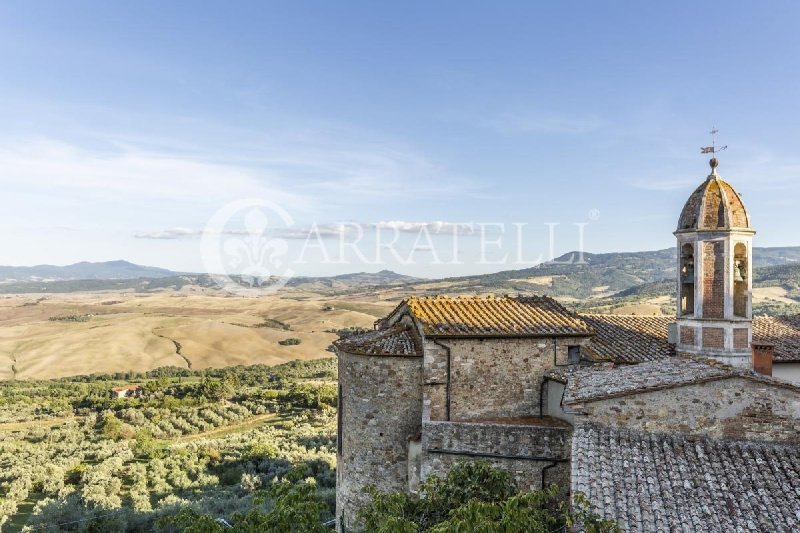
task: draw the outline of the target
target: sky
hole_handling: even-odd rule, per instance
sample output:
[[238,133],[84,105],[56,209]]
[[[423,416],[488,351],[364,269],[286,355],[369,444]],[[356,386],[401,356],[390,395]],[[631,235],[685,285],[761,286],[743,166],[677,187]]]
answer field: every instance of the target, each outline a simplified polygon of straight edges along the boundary
[[[712,141],[708,131],[718,127],[717,144],[730,146],[720,157],[719,173],[742,194],[757,232],[755,246],[800,245],[797,232],[800,166],[800,34],[796,30],[800,7],[796,2],[710,2],[241,2],[102,2],[22,1],[0,2],[0,265],[62,264],[120,259],[182,271],[208,271],[221,250],[245,250],[239,269],[278,250],[284,272],[321,275],[387,268],[409,274],[434,277],[520,268],[579,247],[591,252],[654,250],[674,245],[673,232],[683,203],[710,171],[699,149]],[[281,244],[273,248],[246,240],[250,227],[268,228]]]

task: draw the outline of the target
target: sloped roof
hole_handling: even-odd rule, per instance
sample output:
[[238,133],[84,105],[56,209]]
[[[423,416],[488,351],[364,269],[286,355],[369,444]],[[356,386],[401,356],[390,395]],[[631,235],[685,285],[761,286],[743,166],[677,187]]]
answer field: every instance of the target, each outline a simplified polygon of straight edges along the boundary
[[137,384],[130,384],[132,385],[120,386],[113,387],[110,389],[114,392],[131,391],[136,391],[142,388],[141,385]]
[[731,368],[724,365],[709,364],[691,359],[674,357],[635,365],[611,366],[594,366],[575,367],[567,375],[548,376],[567,383],[563,399],[565,404],[608,398],[696,383],[731,375]]
[[753,341],[757,343],[767,343],[775,345],[775,353],[774,360],[780,362],[800,361],[800,315],[793,316],[759,317],[753,319]]
[[739,377],[772,385],[800,390],[797,386],[784,381],[765,377],[751,370],[735,368],[712,359],[677,356],[656,361],[651,361],[636,365],[575,367],[567,373],[548,373],[547,377],[566,382],[567,386],[562,400],[566,404],[585,402],[703,383],[720,379]]
[[713,163],[717,160],[712,160],[712,171],[705,181],[690,195],[680,215],[678,224],[677,231],[714,230],[751,227],[749,216],[740,196],[731,185],[722,179],[716,172],[716,167]]
[[344,352],[359,355],[392,356],[421,356],[423,352],[420,340],[411,326],[397,325],[384,329],[372,331],[334,341],[336,348]]
[[[597,333],[585,349],[590,358],[618,363],[638,363],[662,359],[675,354],[674,346],[668,343],[668,328],[670,323],[675,321],[674,317],[663,316],[580,314],[581,318]],[[769,343],[775,345],[774,361],[779,362],[800,362],[800,316],[757,317],[753,318],[753,341],[757,343]]]
[[588,346],[584,348],[592,358],[599,360],[607,360],[619,363],[637,363],[665,358],[674,355],[675,351],[673,346],[667,342],[669,322],[674,322],[674,318],[658,316],[581,314],[581,318],[597,333]]
[[797,446],[774,443],[707,439],[680,435],[664,435],[600,426],[581,426],[576,427],[572,443],[572,491],[584,493],[595,511],[604,517],[614,519],[624,531],[694,531],[717,532],[744,531],[800,531],[800,450]]
[[397,310],[405,308],[422,326],[424,335],[434,337],[527,337],[550,336],[586,336],[594,334],[591,328],[579,317],[562,306],[551,298],[540,296],[522,297],[496,296],[480,297],[455,297],[437,296],[435,297],[410,297],[401,303]]

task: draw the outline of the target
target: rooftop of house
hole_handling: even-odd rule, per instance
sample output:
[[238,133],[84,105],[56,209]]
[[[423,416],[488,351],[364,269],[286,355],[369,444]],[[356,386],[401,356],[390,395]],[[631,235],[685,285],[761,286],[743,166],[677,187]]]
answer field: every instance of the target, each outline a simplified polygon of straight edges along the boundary
[[751,370],[731,367],[712,359],[693,357],[676,356],[656,361],[647,362],[636,365],[624,365],[620,366],[600,365],[564,367],[551,370],[545,375],[550,379],[567,383],[563,398],[564,405],[643,393],[731,378],[741,378],[781,387],[800,390],[796,385],[784,381],[766,377]]
[[[675,346],[668,342],[669,324],[675,321],[671,316],[574,314],[551,298],[540,296],[514,297],[453,297],[407,297],[388,317],[377,321],[378,330],[335,342],[337,347],[351,353],[367,355],[421,355],[422,351],[419,339],[413,327],[389,326],[392,318],[408,313],[416,320],[425,336],[434,338],[537,337],[560,336],[591,336],[591,341],[583,347],[584,357],[595,362],[607,361],[619,364],[630,364],[661,360],[675,355]],[[774,361],[778,363],[800,362],[800,315],[775,317],[757,317],[753,319],[753,342],[774,344]]]
[[[657,360],[674,355],[675,347],[667,341],[669,324],[675,321],[674,317],[664,316],[581,314],[581,318],[597,333],[586,349],[590,359],[620,363],[638,363]],[[753,342],[773,344],[775,348],[774,360],[779,363],[792,362],[800,362],[800,316],[795,316],[757,317],[753,319]]]
[[348,353],[359,355],[397,356],[421,356],[423,353],[420,340],[413,327],[402,325],[396,325],[388,328],[372,331],[334,341],[336,348]]
[[133,384],[129,385],[112,387],[111,391],[115,392],[130,391],[135,391],[140,389],[142,385],[136,384]]
[[438,297],[411,297],[404,300],[390,316],[407,311],[421,325],[424,335],[432,337],[537,337],[560,336],[588,336],[593,334],[592,329],[577,315],[567,310],[552,298],[541,296],[519,297],[501,296],[475,297]]
[[580,426],[575,429],[572,447],[572,491],[584,493],[592,507],[603,517],[614,519],[624,531],[798,531],[800,527],[800,448],[794,445],[748,441],[718,440],[677,435],[654,434],[601,426]]
[[606,360],[618,363],[638,363],[666,358],[675,354],[674,346],[667,342],[669,323],[674,322],[674,318],[657,316],[581,314],[581,318],[597,333],[591,342],[585,349],[589,358],[596,360]]

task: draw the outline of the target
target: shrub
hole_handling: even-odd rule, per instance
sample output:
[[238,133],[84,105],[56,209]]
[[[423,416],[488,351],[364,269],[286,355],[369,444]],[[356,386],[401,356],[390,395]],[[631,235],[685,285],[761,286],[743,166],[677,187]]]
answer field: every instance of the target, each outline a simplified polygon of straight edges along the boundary
[[288,338],[281,341],[278,341],[278,344],[285,346],[297,345],[301,344],[301,339],[295,338]]

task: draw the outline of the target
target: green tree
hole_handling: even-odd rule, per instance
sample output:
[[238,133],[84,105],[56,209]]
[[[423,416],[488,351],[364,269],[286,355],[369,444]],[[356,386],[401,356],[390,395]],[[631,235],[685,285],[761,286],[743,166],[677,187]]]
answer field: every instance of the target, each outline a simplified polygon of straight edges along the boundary
[[579,524],[589,533],[607,533],[620,531],[613,522],[603,520],[589,511],[586,499],[576,499],[576,506],[572,508],[559,499],[557,486],[552,486],[543,490],[518,493],[510,473],[493,468],[487,461],[465,461],[455,465],[444,478],[430,476],[421,485],[420,492],[424,497],[417,499],[404,492],[380,493],[373,488],[368,490],[372,497],[371,502],[358,514],[366,531],[384,533],[408,533],[425,531],[433,533],[460,532],[499,533],[553,532]]
[[160,517],[156,523],[160,531],[179,533],[213,533],[225,531],[235,533],[329,533],[330,529],[323,525],[322,514],[328,507],[319,495],[313,481],[294,481],[287,479],[275,484],[266,495],[273,507],[266,513],[260,506],[247,512],[234,515],[230,522],[230,528],[224,526],[211,516],[202,514],[189,507],[183,507],[173,514]]
[[274,485],[268,493],[273,503],[273,507],[267,514],[258,509],[251,510],[243,516],[236,516],[233,531],[244,533],[275,532],[310,533],[329,533],[329,529],[323,526],[322,519],[322,513],[328,508],[319,495],[315,483],[309,481],[295,482],[284,480]]
[[141,429],[136,432],[134,448],[134,453],[138,456],[148,458],[153,458],[161,456],[161,449],[158,442],[154,439],[150,430],[145,428],[146,429]]
[[101,425],[101,432],[104,438],[115,440],[118,440],[127,437],[123,423],[111,412],[107,412],[103,414],[100,425]]

